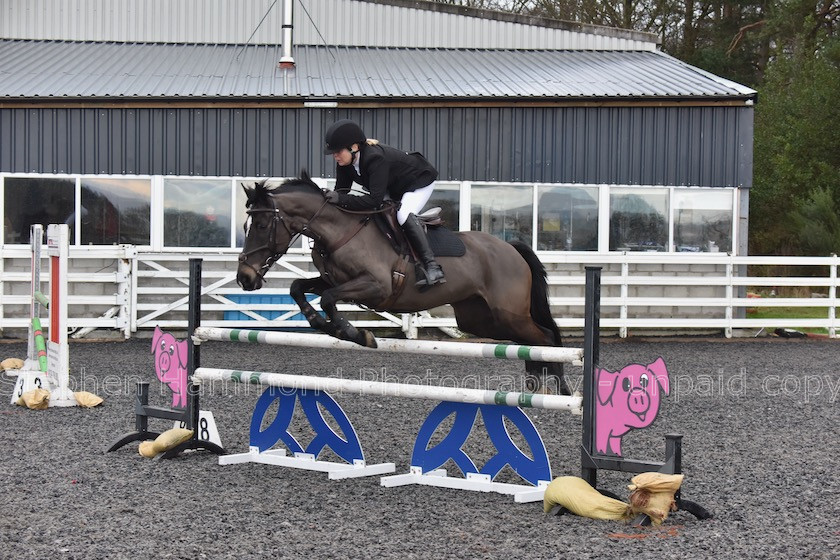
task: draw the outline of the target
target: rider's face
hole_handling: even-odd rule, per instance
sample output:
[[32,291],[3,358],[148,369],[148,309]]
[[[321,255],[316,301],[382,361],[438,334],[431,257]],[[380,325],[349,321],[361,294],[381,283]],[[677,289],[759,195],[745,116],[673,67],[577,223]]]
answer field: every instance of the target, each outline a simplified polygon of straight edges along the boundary
[[353,154],[346,148],[332,154],[338,166],[347,166],[353,163]]

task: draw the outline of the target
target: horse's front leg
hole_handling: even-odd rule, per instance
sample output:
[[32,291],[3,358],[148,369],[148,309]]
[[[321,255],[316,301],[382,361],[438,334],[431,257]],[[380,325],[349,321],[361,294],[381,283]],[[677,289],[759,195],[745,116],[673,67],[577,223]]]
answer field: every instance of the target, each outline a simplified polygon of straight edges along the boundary
[[321,316],[307,300],[304,294],[312,293],[320,296],[330,285],[321,277],[313,277],[315,278],[298,279],[292,282],[290,289],[290,294],[311,326],[315,329],[335,336],[334,330],[325,318]]
[[330,333],[338,338],[352,341],[360,345],[376,349],[377,344],[373,335],[369,330],[359,329],[350,324],[348,320],[339,314],[336,306],[338,301],[358,302],[373,301],[379,301],[382,297],[382,286],[373,279],[361,277],[338,286],[325,289],[321,295],[321,306],[330,319],[331,329],[336,332]]

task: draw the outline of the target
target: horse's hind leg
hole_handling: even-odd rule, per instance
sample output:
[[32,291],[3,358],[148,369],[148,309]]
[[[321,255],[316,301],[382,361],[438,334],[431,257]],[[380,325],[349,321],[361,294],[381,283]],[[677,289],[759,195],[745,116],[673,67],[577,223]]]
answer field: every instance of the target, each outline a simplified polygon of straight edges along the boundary
[[[510,340],[523,345],[559,346],[561,341],[554,341],[554,335],[550,330],[537,325],[529,315],[519,315],[500,309],[491,309],[483,298],[474,296],[453,305],[458,325],[460,329],[476,336],[491,338],[498,340]],[[528,392],[537,392],[543,385],[542,380],[550,376],[556,378],[558,391],[562,394],[571,394],[563,376],[563,363],[525,361],[526,370],[525,387]]]
[[551,392],[555,387],[548,386],[548,379],[554,378],[556,385],[556,389],[560,395],[570,395],[571,391],[564,377],[564,367],[563,363],[549,362],[526,361],[526,371],[528,375],[526,378],[526,387],[529,392],[534,392],[544,388],[547,392]]

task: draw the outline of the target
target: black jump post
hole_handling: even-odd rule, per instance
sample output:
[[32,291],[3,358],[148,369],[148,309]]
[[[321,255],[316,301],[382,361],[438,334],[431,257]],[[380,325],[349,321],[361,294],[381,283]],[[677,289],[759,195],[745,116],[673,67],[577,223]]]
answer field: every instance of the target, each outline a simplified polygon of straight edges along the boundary
[[[156,456],[155,460],[176,457],[186,450],[205,450],[220,455],[226,454],[224,448],[212,442],[199,439],[199,386],[189,379],[187,405],[184,409],[149,405],[149,382],[138,382],[136,388],[135,411],[135,430],[120,437],[106,449],[105,453],[114,451],[131,442],[153,440],[162,433],[149,430],[148,425],[149,418],[155,418],[182,422],[187,429],[194,430],[191,438],[175,447]],[[200,364],[200,353],[198,345],[194,344],[192,337],[195,327],[200,324],[201,302],[202,259],[192,257],[189,261],[188,316],[188,365],[188,372],[193,372]]]
[[[661,462],[629,459],[620,456],[599,454],[596,450],[595,441],[595,419],[597,389],[594,385],[595,371],[600,362],[600,309],[601,287],[601,267],[586,267],[585,302],[585,324],[583,350],[583,416],[581,458],[581,477],[597,490],[597,470],[607,470],[633,473],[658,472],[669,474],[682,474],[682,434],[665,434],[665,460]],[[676,508],[689,512],[699,519],[707,519],[712,517],[711,513],[697,503],[683,499],[679,490],[675,495]],[[646,516],[640,516],[634,522],[638,525],[648,525],[652,521]],[[602,494],[621,499],[609,491],[599,490]]]

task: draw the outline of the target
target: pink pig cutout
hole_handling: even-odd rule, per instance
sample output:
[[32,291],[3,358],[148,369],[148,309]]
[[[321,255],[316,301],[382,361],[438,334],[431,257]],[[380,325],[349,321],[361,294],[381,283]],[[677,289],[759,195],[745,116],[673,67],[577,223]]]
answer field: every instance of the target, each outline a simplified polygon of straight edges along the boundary
[[595,378],[597,397],[595,416],[595,425],[596,451],[601,454],[621,456],[621,438],[631,430],[648,427],[658,415],[661,393],[669,395],[669,376],[664,360],[660,357],[650,365],[632,364],[626,366],[616,373],[596,367]]
[[172,391],[172,407],[185,408],[187,404],[187,369],[186,365],[187,351],[187,340],[177,341],[172,334],[161,331],[157,326],[154,332],[151,351],[154,355],[156,375],[160,381],[168,385]]

